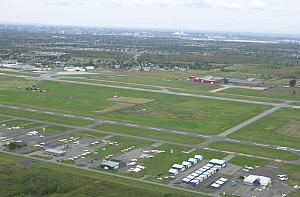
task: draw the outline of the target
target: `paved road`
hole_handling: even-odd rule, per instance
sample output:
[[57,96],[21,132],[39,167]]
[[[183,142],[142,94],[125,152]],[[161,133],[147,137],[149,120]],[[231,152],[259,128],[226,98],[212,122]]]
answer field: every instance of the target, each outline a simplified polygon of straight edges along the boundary
[[165,187],[176,190],[178,190],[186,192],[208,196],[214,197],[218,197],[220,195],[213,193],[206,193],[198,191],[192,190],[187,189],[169,185],[157,183],[141,179],[134,178],[130,177],[103,171],[101,171],[84,167],[77,166],[70,164],[61,163],[56,161],[50,160],[45,160],[30,156],[31,155],[22,155],[14,153],[1,150],[0,151],[2,153],[3,153],[15,156],[21,157],[32,160],[36,160],[41,162],[53,164],[67,167],[74,168],[100,174],[105,175],[121,178],[129,180],[136,182],[140,182],[158,186]]
[[260,114],[239,124],[234,127],[231,128],[220,134],[218,135],[221,136],[228,136],[228,135],[233,133],[251,124],[268,115],[269,115],[284,106],[285,105],[279,105],[277,106],[276,106],[268,110],[267,110]]

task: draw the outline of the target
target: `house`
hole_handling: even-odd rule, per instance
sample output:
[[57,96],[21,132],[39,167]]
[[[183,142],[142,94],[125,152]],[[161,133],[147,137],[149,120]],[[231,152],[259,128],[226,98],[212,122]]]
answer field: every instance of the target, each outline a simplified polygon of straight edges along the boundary
[[209,164],[216,166],[221,166],[222,168],[226,167],[226,161],[217,159],[213,159],[209,161]]
[[120,164],[119,162],[111,161],[104,160],[101,164],[101,168],[106,169],[112,170],[116,169],[115,170],[119,168]]
[[168,172],[171,177],[174,177],[180,172],[176,169],[171,168]]
[[53,156],[60,157],[65,155],[65,151],[56,149],[46,148],[44,151],[45,154]]
[[262,176],[252,175],[247,176],[244,180],[244,184],[250,185],[254,185],[266,187],[270,185],[272,182],[270,178]]

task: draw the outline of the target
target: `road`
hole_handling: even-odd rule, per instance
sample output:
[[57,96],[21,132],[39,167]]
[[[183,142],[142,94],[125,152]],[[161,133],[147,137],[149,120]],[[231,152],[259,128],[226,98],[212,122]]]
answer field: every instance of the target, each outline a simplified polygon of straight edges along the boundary
[[14,156],[21,157],[32,160],[36,160],[45,163],[53,164],[63,166],[77,169],[91,172],[99,174],[104,175],[112,176],[129,180],[137,182],[141,182],[144,183],[158,186],[162,187],[166,187],[171,189],[178,190],[191,193],[203,195],[206,196],[217,197],[220,195],[216,194],[206,193],[198,191],[186,189],[170,185],[162,184],[145,180],[121,175],[119,174],[112,173],[98,170],[92,169],[86,167],[74,166],[76,165],[61,163],[56,161],[50,160],[45,160],[30,156],[31,155],[22,155],[14,153],[1,150],[0,149],[0,153],[8,154]]
[[220,134],[218,135],[221,136],[227,136],[247,126],[270,114],[276,111],[285,105],[278,105],[274,107],[268,110],[267,110],[260,114],[239,124],[234,127],[231,128]]

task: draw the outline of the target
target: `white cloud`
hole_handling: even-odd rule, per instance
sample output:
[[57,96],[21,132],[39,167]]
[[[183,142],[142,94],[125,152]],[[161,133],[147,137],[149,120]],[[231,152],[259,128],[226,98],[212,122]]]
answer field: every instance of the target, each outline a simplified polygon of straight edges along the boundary
[[264,9],[268,7],[267,3],[265,1],[261,0],[253,0],[250,5],[252,9]]

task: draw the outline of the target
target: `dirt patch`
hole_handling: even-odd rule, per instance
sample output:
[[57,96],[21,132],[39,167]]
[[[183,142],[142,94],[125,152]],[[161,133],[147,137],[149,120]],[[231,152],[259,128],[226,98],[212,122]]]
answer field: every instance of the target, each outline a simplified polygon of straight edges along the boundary
[[131,107],[135,106],[135,104],[125,103],[119,103],[115,105],[99,111],[95,111],[98,113],[108,113],[117,111],[125,109]]
[[138,98],[130,97],[117,97],[115,98],[108,99],[106,100],[113,101],[123,103],[138,104],[144,104],[152,102],[156,101],[155,100],[149,99]]
[[155,100],[149,99],[138,98],[130,97],[118,97],[114,98],[106,99],[109,101],[119,102],[115,105],[99,111],[95,111],[98,113],[109,113],[114,112],[136,106],[137,105],[146,104],[152,102],[156,101]]
[[290,121],[282,127],[279,130],[280,133],[291,136],[295,137],[299,137],[300,139],[300,121],[297,121],[293,120],[291,121]]

